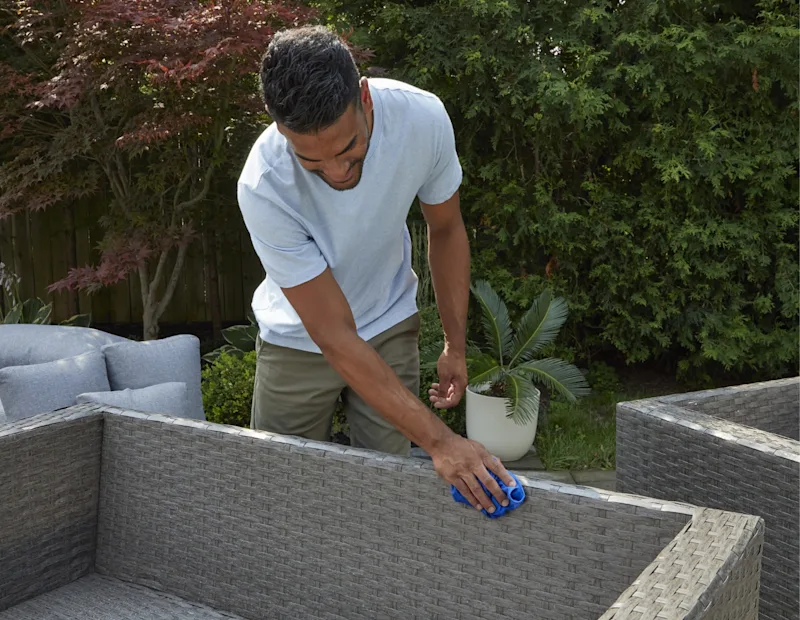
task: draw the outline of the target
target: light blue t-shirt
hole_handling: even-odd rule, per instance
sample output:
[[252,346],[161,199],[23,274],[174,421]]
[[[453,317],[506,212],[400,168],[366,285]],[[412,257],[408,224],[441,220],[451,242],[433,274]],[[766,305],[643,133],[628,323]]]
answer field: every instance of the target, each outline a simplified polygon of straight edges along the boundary
[[368,81],[374,105],[373,129],[359,184],[351,190],[337,191],[301,166],[285,139],[273,124],[260,135],[250,152],[238,181],[238,202],[256,252],[267,274],[253,295],[252,306],[263,340],[277,345],[316,353],[320,352],[281,290],[313,280],[329,266],[352,310],[359,335],[367,341],[416,313],[417,277],[411,267],[411,242],[406,220],[415,197],[428,204],[439,204],[452,197],[461,184],[462,170],[457,156],[451,120],[437,96],[396,80],[374,79]]

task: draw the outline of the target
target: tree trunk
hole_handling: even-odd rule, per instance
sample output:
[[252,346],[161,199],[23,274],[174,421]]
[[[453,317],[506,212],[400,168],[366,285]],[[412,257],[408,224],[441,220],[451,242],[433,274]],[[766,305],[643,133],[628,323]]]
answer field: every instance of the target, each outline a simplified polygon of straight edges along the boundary
[[144,340],[156,340],[159,336],[159,326],[158,321],[155,317],[155,306],[145,307],[143,314],[143,334]]
[[143,305],[143,336],[145,340],[153,340],[159,337],[159,320],[165,311],[173,296],[182,272],[190,241],[186,240],[178,246],[177,255],[170,276],[163,294],[159,300],[158,292],[164,277],[166,266],[169,256],[169,249],[163,250],[159,256],[155,274],[151,282],[149,275],[149,271],[146,263],[140,266],[139,270]]
[[206,281],[207,301],[209,305],[211,314],[213,335],[214,340],[222,340],[221,328],[222,318],[221,303],[219,293],[219,276],[217,266],[217,254],[216,233],[213,231],[204,231],[202,238],[203,253]]

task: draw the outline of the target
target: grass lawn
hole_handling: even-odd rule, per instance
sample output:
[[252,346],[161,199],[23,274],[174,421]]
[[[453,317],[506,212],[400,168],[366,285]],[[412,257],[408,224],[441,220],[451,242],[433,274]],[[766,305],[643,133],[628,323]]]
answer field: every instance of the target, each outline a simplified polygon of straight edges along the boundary
[[688,387],[677,383],[664,375],[639,371],[623,377],[621,382],[610,382],[600,391],[596,390],[589,396],[571,404],[561,399],[550,402],[546,415],[541,419],[535,442],[536,452],[547,470],[613,469],[615,465],[616,449],[615,405],[619,402],[655,396],[690,391]]
[[575,403],[556,401],[551,403],[543,424],[540,424],[535,441],[536,452],[547,470],[613,469],[615,465],[615,427],[614,404],[623,398],[615,399],[614,394],[600,394],[587,397]]

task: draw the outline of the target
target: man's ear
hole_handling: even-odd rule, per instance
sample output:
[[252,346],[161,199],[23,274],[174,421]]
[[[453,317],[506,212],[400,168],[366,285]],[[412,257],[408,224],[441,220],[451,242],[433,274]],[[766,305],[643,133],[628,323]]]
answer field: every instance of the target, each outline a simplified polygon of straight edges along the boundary
[[373,107],[373,103],[367,77],[361,77],[360,82],[360,100],[362,108],[367,115],[372,111]]

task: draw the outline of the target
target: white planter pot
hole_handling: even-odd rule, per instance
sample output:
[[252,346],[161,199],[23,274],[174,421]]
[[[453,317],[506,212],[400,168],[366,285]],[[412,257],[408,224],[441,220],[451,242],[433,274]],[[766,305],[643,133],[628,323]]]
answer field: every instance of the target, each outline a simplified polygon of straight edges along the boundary
[[503,461],[513,461],[522,458],[532,446],[537,431],[540,392],[536,389],[535,404],[535,414],[533,420],[525,424],[520,425],[507,417],[506,403],[507,399],[479,394],[468,388],[466,392],[466,419],[467,437],[484,445],[489,452]]

